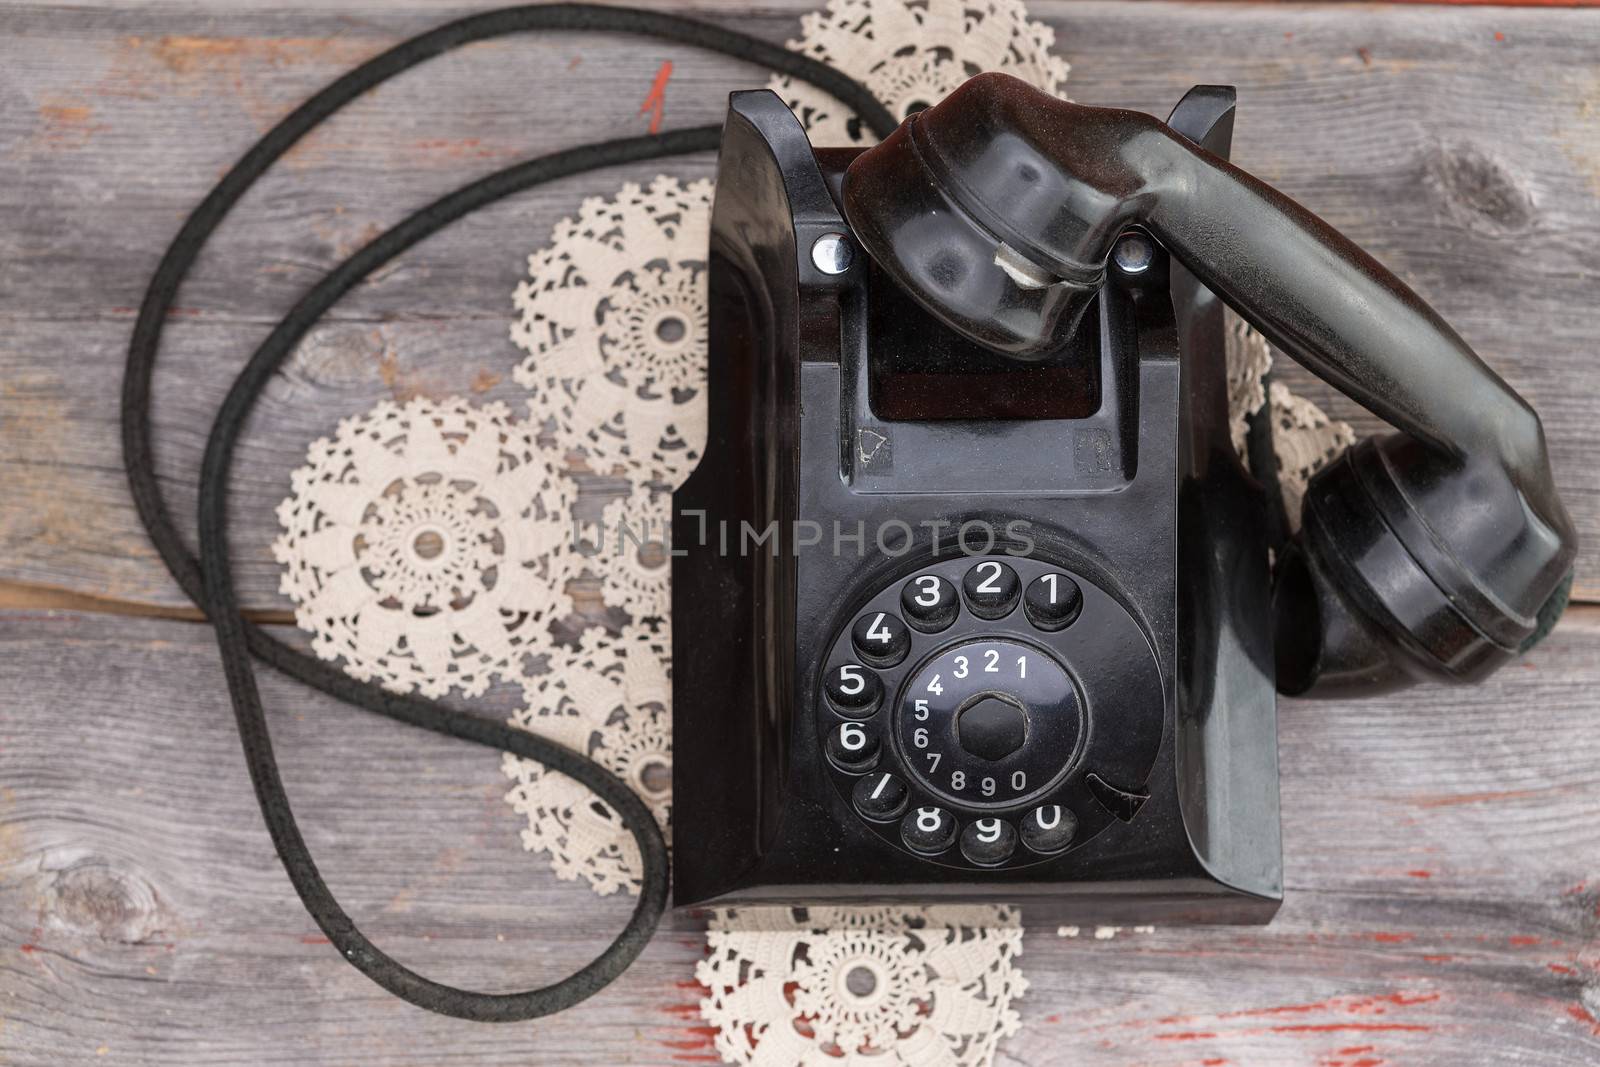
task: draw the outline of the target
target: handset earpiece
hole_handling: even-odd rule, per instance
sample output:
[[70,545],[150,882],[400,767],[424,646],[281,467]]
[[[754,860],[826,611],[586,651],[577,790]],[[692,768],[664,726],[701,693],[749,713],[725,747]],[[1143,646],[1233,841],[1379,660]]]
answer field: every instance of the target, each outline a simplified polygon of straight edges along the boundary
[[1095,298],[1113,242],[1129,224],[1142,224],[1201,281],[1287,354],[1400,431],[1360,443],[1313,479],[1305,498],[1302,531],[1279,561],[1275,602],[1279,688],[1286,692],[1376,690],[1421,679],[1476,681],[1512,657],[1542,630],[1541,612],[1565,594],[1577,533],[1555,490],[1540,419],[1426,303],[1371,257],[1302,206],[1144,114],[1064,102],[1005,74],[973,78],[936,106],[913,117],[850,165],[842,191],[846,216],[871,257],[932,314],[975,341],[1019,359],[1038,359],[1062,346]]

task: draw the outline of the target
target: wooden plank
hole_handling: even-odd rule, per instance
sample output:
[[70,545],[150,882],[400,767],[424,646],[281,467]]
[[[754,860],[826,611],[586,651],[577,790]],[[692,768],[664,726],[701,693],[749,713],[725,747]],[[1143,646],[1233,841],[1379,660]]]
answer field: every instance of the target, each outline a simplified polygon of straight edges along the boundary
[[[1413,283],[1543,413],[1565,496],[1590,544],[1600,543],[1600,466],[1590,428],[1594,387],[1592,285],[1600,266],[1600,84],[1592,63],[1600,22],[1595,12],[1315,6],[1035,2],[1031,9],[1055,27],[1077,99],[1164,112],[1193,81],[1234,81],[1241,90],[1237,159],[1331,220]],[[178,2],[144,5],[20,5],[0,17],[0,290],[0,454],[6,461],[0,505],[0,581],[174,607],[182,602],[137,529],[120,476],[115,404],[125,341],[146,278],[181,218],[229,163],[279,115],[354,62],[472,6],[363,1],[342,5]],[[467,179],[531,153],[641,129],[637,108],[664,58],[676,63],[667,92],[667,125],[718,122],[726,90],[765,80],[746,65],[651,43],[572,35],[483,44],[388,86],[313,137],[240,206],[181,298],[158,379],[157,420],[163,473],[184,519],[206,430],[229,373],[302,289],[381,226]],[[707,158],[565,182],[493,209],[428,242],[345,302],[265,395],[241,456],[235,506],[243,593],[255,609],[283,610],[265,548],[274,531],[271,515],[308,440],[384,396],[461,391],[514,399],[508,300],[525,256],[583,196],[659,170],[705,177],[712,162]],[[798,0],[752,8],[720,1],[695,8],[775,41],[797,33]],[[1600,598],[1600,553],[1581,558],[1579,595]]]
[[[1004,1046],[998,1063],[1279,1064],[1593,1064],[1600,1051],[1600,733],[1593,728],[1594,690],[1600,683],[1600,612],[1589,608],[1525,663],[1471,693],[1430,688],[1359,705],[1284,702],[1281,738],[1288,903],[1268,928],[1095,932],[1029,929],[1021,964],[1032,988],[1019,1004],[1025,1028]],[[525,1026],[481,1027],[417,1012],[382,994],[334,956],[294,900],[255,812],[208,630],[187,622],[58,613],[0,614],[0,1042],[8,1064],[56,1064],[96,1058],[128,1064],[714,1063],[691,972],[704,944],[697,930],[664,930],[621,982],[569,1013]],[[522,853],[497,755],[395,727],[262,673],[275,739],[298,815],[331,884],[378,942],[427,974],[479,988],[520,988],[582,965],[620,923],[627,905],[554,880],[541,859]]]

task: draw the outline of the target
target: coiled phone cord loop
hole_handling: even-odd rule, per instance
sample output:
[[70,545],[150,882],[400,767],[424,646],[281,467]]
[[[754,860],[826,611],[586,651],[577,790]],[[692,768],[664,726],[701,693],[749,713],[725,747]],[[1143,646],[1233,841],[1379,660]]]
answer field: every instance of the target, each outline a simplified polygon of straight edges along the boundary
[[[446,225],[481,207],[542,183],[604,167],[717,148],[721,127],[706,126],[585,146],[526,161],[472,183],[418,211],[358,251],[306,293],[259,347],[235,381],[215,419],[202,466],[198,513],[199,560],[191,556],[171,518],[154,469],[150,417],[151,383],[163,327],[181,285],[211,234],[255,181],[295,143],[350,101],[415,65],[465,44],[511,34],[545,30],[612,32],[647,36],[722,52],[809,82],[852,108],[879,137],[895,128],[893,116],[867,89],[831,67],[767,42],[691,19],[635,9],[578,4],[516,6],[462,19],[401,43],[339,78],[283,119],[245,154],[190,215],[162,258],[145,294],[129,345],[121,409],[125,469],[140,519],[168,569],[215,630],[244,753],[264,820],[294,888],[318,926],[347,961],[386,990],[418,1006],[450,1016],[481,1021],[519,1021],[558,1012],[590,996],[621,974],[647,944],[667,903],[667,847],[651,813],[629,787],[588,757],[495,720],[362,683],[280,641],[242,617],[232,577],[226,534],[226,489],[233,449],[255,399],[280,364],[328,309],[376,269]],[[404,723],[512,753],[578,780],[618,812],[640,848],[644,866],[639,900],[624,929],[600,955],[576,973],[541,989],[503,995],[469,991],[430,981],[383,953],[364,936],[328,890],[300,833],[280,778],[250,658],[252,654],[283,673],[336,698]]]

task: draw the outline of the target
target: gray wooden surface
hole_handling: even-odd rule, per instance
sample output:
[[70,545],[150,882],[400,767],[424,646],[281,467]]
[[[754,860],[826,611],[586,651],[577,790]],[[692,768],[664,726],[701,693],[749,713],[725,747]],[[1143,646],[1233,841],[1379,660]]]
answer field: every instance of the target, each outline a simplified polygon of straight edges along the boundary
[[[684,1063],[716,1059],[693,1007],[697,932],[665,931],[623,981],[569,1015],[500,1029],[439,1020],[394,1003],[334,957],[296,904],[254,811],[211,643],[139,534],[120,472],[115,410],[124,348],[144,281],[181,218],[235,157],[288,108],[352,63],[469,7],[423,2],[81,0],[0,8],[0,960],[0,1063]],[[1345,706],[1284,702],[1282,740],[1288,904],[1267,929],[1126,933],[1107,941],[1028,932],[1023,1032],[1002,1047],[1002,1064],[1591,1064],[1600,1058],[1600,608],[1578,607],[1549,644],[1486,688]],[[1237,159],[1331,220],[1416,286],[1543,413],[1565,495],[1591,545],[1600,543],[1600,464],[1589,423],[1596,406],[1594,295],[1600,255],[1600,12],[1035,2],[1031,8],[1056,28],[1076,99],[1163,111],[1196,80],[1240,85]],[[766,80],[740,64],[646,42],[571,36],[482,44],[386,87],[314,136],[239,207],[179,300],[156,384],[159,458],[175,506],[184,517],[209,420],[233,370],[300,291],[380,227],[469,178],[532,153],[641,129],[636,110],[663,59],[673,59],[666,124],[716,122],[726,90]],[[353,913],[404,960],[444,980],[507,990],[572,970],[604,943],[626,908],[555,879],[519,846],[496,755],[395,729],[263,674],[284,771],[313,848]],[[506,325],[523,258],[581,198],[650,169],[564,182],[500,205],[428,242],[342,304],[267,392],[241,451],[234,506],[241,580],[252,611],[279,620],[271,513],[308,441],[381,397],[464,392],[516,400]],[[693,9],[778,41],[793,35],[810,2],[718,3]],[[1579,596],[1600,601],[1600,552],[1580,561]],[[710,175],[704,156],[658,168],[686,176]],[[1313,383],[1296,382],[1338,414],[1358,414]]]
[[[1239,1064],[1593,1064],[1599,1056],[1600,823],[1595,806],[1600,749],[1593,692],[1600,683],[1600,624],[1589,612],[1518,667],[1467,699],[1438,689],[1345,708],[1285,701],[1281,734],[1287,902],[1271,927],[1124,933],[1106,942],[1030,929],[1020,963],[1032,987],[1019,1004],[1025,1028],[1003,1046],[1002,1064]],[[0,1047],[11,1064],[55,1064],[105,1053],[109,1063],[685,1063],[711,1056],[692,973],[704,941],[696,931],[665,930],[618,984],[566,1015],[533,1024],[491,1028],[429,1016],[389,999],[336,958],[298,905],[259,824],[208,632],[191,623],[21,611],[0,618],[0,737]],[[510,990],[580,967],[622,922],[624,905],[556,880],[521,850],[496,756],[393,727],[262,674],[285,777],[309,840],[336,892],[382,946],[439,979]]]

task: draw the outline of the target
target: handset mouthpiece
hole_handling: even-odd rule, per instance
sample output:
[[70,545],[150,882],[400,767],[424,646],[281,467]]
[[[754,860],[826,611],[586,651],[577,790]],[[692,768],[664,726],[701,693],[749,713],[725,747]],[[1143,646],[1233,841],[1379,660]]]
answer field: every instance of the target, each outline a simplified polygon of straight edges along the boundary
[[1103,283],[1105,253],[1079,258],[1062,244],[1032,240],[1043,214],[1056,215],[1073,192],[1057,168],[1011,131],[1008,107],[1023,104],[1014,85],[1033,95],[1038,91],[1004,75],[979,75],[929,110],[912,116],[880,144],[858,156],[846,173],[843,194],[845,216],[873,260],[936,318],[980,344],[1020,360],[1039,360],[1064,346]]

